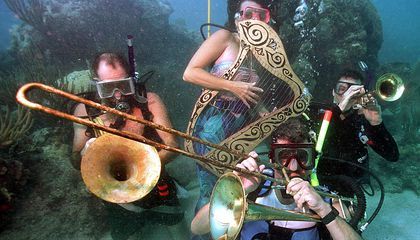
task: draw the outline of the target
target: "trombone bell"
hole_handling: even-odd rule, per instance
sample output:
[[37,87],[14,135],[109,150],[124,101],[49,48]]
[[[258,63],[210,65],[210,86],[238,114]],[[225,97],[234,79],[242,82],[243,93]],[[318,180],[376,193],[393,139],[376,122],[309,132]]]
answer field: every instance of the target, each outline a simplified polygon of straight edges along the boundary
[[268,220],[282,220],[303,221],[320,222],[319,217],[311,215],[278,209],[246,201],[244,189],[240,177],[230,172],[221,176],[214,187],[210,201],[210,211],[209,215],[210,219],[210,232],[213,239],[229,239],[234,240],[238,236],[245,221]]
[[160,175],[161,168],[161,164],[159,156],[155,148],[149,145],[111,134],[104,134],[96,139],[87,150],[81,161],[81,171],[82,177],[88,189],[95,195],[103,200],[115,203],[126,203],[135,201],[140,199],[149,193],[157,183]]

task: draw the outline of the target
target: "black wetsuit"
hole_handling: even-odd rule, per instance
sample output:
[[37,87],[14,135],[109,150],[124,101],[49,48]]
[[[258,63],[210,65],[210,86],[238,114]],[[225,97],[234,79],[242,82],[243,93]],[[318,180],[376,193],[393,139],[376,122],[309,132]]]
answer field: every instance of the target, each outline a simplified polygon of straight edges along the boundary
[[[339,158],[369,169],[369,159],[367,146],[369,146],[377,153],[387,160],[393,162],[397,161],[399,157],[399,153],[397,145],[393,138],[382,123],[376,126],[370,125],[363,115],[358,115],[356,111],[349,113],[343,113],[337,105],[332,106],[333,114],[323,148],[323,155],[327,157]],[[327,158],[322,158],[319,163],[318,168],[318,175],[345,175],[354,178],[362,183],[366,183],[370,180],[367,173],[361,169],[351,165],[331,160]]]

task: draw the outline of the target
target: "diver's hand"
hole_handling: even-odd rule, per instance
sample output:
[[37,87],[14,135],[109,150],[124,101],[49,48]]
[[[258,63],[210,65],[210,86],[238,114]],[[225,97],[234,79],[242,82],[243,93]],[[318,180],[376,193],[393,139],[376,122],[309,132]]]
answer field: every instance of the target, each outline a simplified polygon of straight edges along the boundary
[[[237,167],[241,168],[246,169],[253,172],[262,172],[266,166],[262,165],[258,166],[256,159],[258,158],[258,154],[254,151],[253,151],[249,153],[249,157],[240,163],[236,165]],[[258,187],[260,183],[261,179],[257,177],[249,175],[239,173],[239,172],[234,171],[234,174],[238,175],[240,177],[244,187],[245,193],[246,194],[255,191]]]
[[357,95],[362,94],[365,92],[363,85],[353,85],[342,95],[342,99],[341,101],[338,105],[342,112],[344,112],[348,110],[355,104],[357,99],[353,96]]
[[378,104],[376,100],[375,100],[365,108],[361,109],[362,113],[370,124],[370,125],[374,126],[378,125],[382,123],[382,114],[380,105]]
[[97,138],[90,138],[85,144],[83,148],[80,153],[81,156],[83,157],[87,150],[90,146]]
[[292,178],[286,188],[286,193],[293,195],[293,197],[298,208],[301,209],[305,206],[309,207],[312,210],[322,217],[329,213],[331,208],[321,197],[310,184],[309,182],[304,180],[300,178]]
[[228,91],[232,92],[235,96],[237,96],[249,109],[251,104],[256,104],[259,100],[260,99],[259,94],[263,92],[263,89],[256,87],[255,88],[255,83],[250,83],[238,81],[228,81],[230,82],[228,90]]

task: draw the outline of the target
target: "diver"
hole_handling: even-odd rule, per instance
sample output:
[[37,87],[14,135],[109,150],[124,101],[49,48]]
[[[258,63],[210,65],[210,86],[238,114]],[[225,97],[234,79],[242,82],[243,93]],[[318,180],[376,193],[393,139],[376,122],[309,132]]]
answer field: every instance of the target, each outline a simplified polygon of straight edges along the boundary
[[368,147],[370,147],[387,161],[394,162],[398,161],[399,155],[398,147],[394,139],[385,126],[382,120],[382,115],[381,108],[376,99],[373,98],[367,106],[363,107],[358,104],[358,101],[366,91],[363,85],[364,79],[360,73],[351,69],[346,69],[340,73],[332,93],[334,100],[333,113],[331,123],[327,135],[323,152],[324,156],[318,167],[319,176],[344,175],[354,178],[360,184],[370,184],[370,179],[366,172],[361,169],[342,162],[330,161],[327,157],[342,159],[346,161],[360,166],[369,169],[369,164]]
[[[279,220],[264,220],[250,221],[243,224],[240,240],[263,239],[270,240],[283,239],[320,239],[326,234],[324,226],[333,239],[361,239],[357,232],[343,219],[343,210],[348,213],[346,208],[341,208],[339,202],[330,198],[323,199],[308,182],[310,172],[314,165],[314,145],[310,142],[309,129],[297,118],[291,118],[277,128],[273,135],[270,156],[271,162],[279,164],[287,170],[287,177],[283,176],[282,172],[260,165],[256,161],[259,155],[255,152],[251,152],[248,158],[236,166],[255,172],[261,172],[277,179],[290,179],[286,189],[276,188],[275,183],[267,181],[263,182],[259,178],[234,172],[241,177],[245,190],[245,195],[256,203],[284,210],[294,210],[308,207],[321,217],[322,225],[314,222]],[[209,218],[209,203],[197,213],[192,223],[191,229],[194,234],[203,234],[210,231]]]
[[[176,155],[172,152],[160,149],[158,153],[161,161],[162,167],[160,178],[156,186],[150,193],[140,200],[129,204],[106,204],[109,215],[109,224],[111,228],[111,235],[113,239],[127,239],[137,230],[146,230],[142,226],[149,224],[158,226],[162,224],[167,226],[167,239],[177,235],[185,235],[188,231],[185,224],[183,211],[180,209],[175,182],[165,171],[165,164],[169,163]],[[147,92],[147,96],[142,96],[148,100],[140,102],[137,100],[142,93],[137,92],[133,78],[129,76],[130,66],[123,56],[115,53],[106,52],[98,55],[95,59],[92,66],[94,76],[93,83],[96,87],[96,101],[108,106],[146,120],[171,128],[172,126],[165,105],[157,94],[152,92]],[[136,122],[105,112],[98,111],[79,103],[75,108],[73,115],[80,117],[87,117],[92,121],[123,131],[136,133],[155,141],[174,147],[178,146],[175,136],[166,132],[160,131]],[[97,137],[93,129],[75,123],[72,156],[72,165],[79,170],[81,158]],[[174,211],[168,213],[156,212],[162,206],[168,207]],[[160,227],[161,231],[154,231],[160,234],[166,231]],[[149,227],[148,229],[157,230]]]

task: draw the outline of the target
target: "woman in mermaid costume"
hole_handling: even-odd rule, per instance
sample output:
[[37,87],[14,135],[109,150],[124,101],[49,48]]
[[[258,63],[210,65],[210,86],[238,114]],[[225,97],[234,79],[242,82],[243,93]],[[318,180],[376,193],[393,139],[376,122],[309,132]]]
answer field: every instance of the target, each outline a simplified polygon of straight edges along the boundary
[[[221,29],[210,36],[195,53],[184,72],[183,79],[188,82],[198,85],[204,88],[219,91],[219,93],[206,109],[201,114],[196,123],[194,131],[194,135],[202,139],[216,144],[221,142],[231,135],[237,132],[246,121],[247,117],[246,111],[259,100],[259,95],[264,90],[254,85],[258,80],[258,76],[252,71],[244,67],[240,67],[231,81],[221,77],[231,66],[235,61],[240,49],[239,38],[238,34],[224,29]],[[233,29],[239,21],[250,19],[256,19],[268,23],[270,17],[267,0],[255,0],[251,1],[247,0],[228,0],[228,20],[227,27]],[[197,165],[197,170],[200,186],[200,196],[196,208],[196,212],[204,205],[209,202],[210,196],[217,177],[199,165]],[[200,144],[194,144],[194,151],[201,155],[205,155],[209,150],[209,148]],[[206,68],[213,65],[212,69],[209,73]]]

